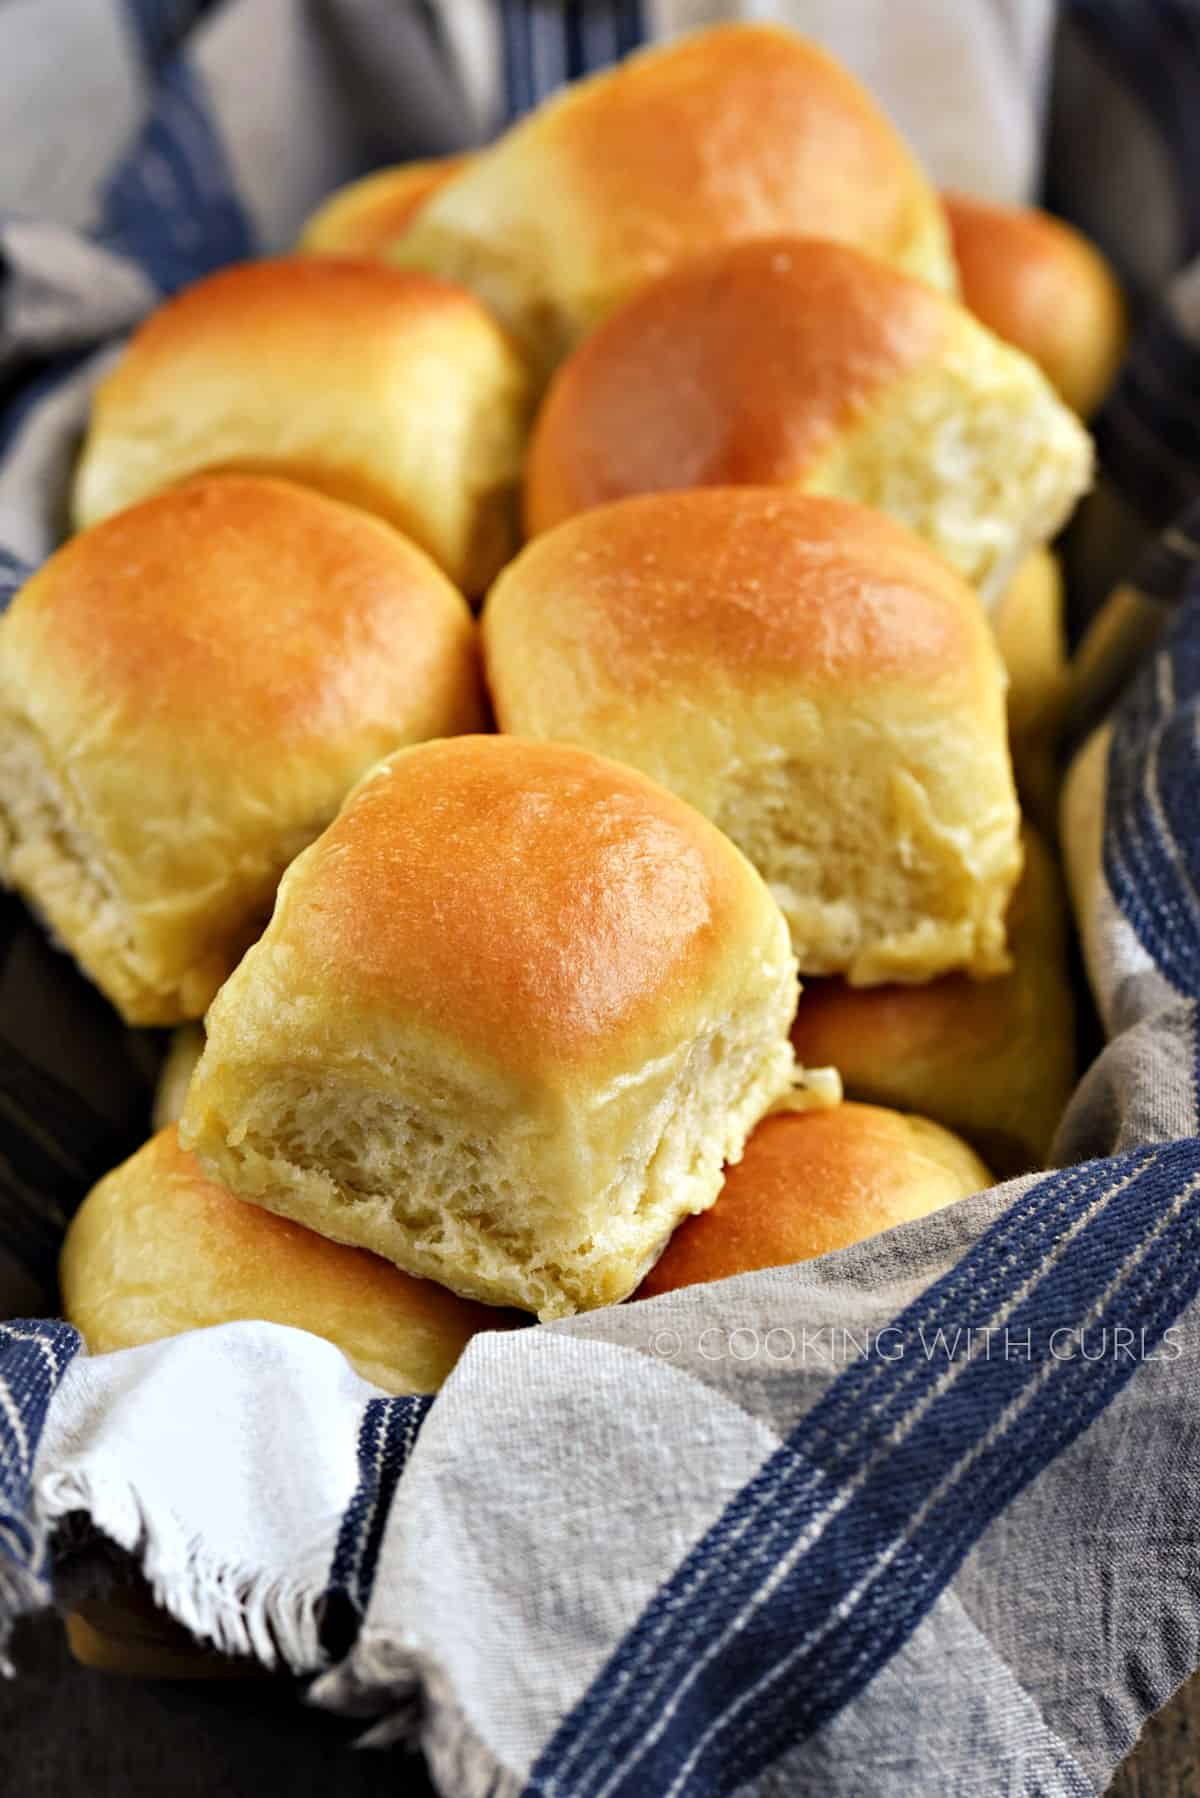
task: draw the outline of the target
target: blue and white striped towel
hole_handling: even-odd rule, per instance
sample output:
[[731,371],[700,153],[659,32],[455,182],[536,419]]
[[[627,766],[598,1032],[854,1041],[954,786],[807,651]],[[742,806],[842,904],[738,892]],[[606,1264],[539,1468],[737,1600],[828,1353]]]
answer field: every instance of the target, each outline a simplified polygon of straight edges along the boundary
[[[1117,596],[1090,632],[1075,717],[1095,726],[1100,697],[1116,706],[1085,741],[1067,786],[1067,853],[1085,953],[1107,1037],[1059,1132],[1059,1172],[1014,1182],[838,1255],[474,1343],[437,1399],[382,1399],[326,1343],[280,1328],[244,1323],[94,1360],[59,1322],[0,1325],[0,1619],[47,1600],[58,1526],[79,1514],[138,1561],[168,1611],[211,1640],[317,1677],[314,1700],[369,1719],[370,1740],[417,1734],[445,1793],[574,1798],[716,1798],[717,1794],[1097,1793],[1149,1714],[1200,1664],[1200,732],[1200,321],[1185,263],[1200,250],[1200,11],[1182,0],[1086,0],[1056,22],[1048,0],[782,1],[768,9],[814,32],[866,74],[943,179],[1013,197],[1032,189],[1047,106],[1052,196],[1106,243],[1142,299],[1146,327],[1100,427],[1106,477],[1076,535],[1075,552]],[[381,0],[46,0],[0,13],[0,129],[14,214],[0,219],[0,378],[12,391],[0,432],[0,582],[12,586],[57,540],[66,469],[97,371],[156,297],[230,257],[284,244],[323,191],[372,162],[474,142],[562,78],[618,54],[636,39],[739,9],[698,0],[445,0],[441,6]],[[44,1283],[66,1209],[136,1129],[145,1057],[12,911],[0,919],[0,1314]]]

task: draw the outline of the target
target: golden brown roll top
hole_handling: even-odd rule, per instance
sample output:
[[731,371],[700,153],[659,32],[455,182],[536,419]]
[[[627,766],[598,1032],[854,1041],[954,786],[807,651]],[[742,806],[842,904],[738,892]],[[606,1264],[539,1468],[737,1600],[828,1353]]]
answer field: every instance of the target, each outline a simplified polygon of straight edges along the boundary
[[180,1134],[209,1171],[239,1194],[473,1296],[555,1315],[624,1298],[680,1217],[709,1203],[753,1123],[791,1084],[788,1032],[797,990],[783,919],[755,872],[709,822],[640,775],[572,748],[475,736],[396,754],[358,786],[333,826],[287,871],[268,931],[223,989],[207,1017],[208,1045],[192,1082]]
[[572,742],[640,768],[716,822],[762,873],[788,920],[802,973],[845,972],[854,983],[924,979],[958,965],[984,976],[1006,968],[1003,915],[1020,866],[1017,807],[1006,743],[1003,672],[986,619],[973,592],[917,539],[879,514],[835,500],[757,488],[711,489],[630,499],[580,515],[534,541],[495,583],[482,618],[487,672],[499,727],[522,736]]
[[837,1250],[938,1210],[992,1184],[989,1171],[964,1141],[926,1119],[868,1105],[846,1103],[834,1109],[768,1116],[751,1135],[740,1163],[728,1171],[720,1196],[709,1211],[682,1224],[638,1290],[639,1299],[768,1267],[788,1265]]
[[467,155],[441,157],[381,169],[344,186],[330,195],[304,225],[297,248],[310,254],[364,256],[382,255],[402,234],[425,201],[472,160]]
[[298,257],[240,265],[210,276],[168,302],[142,325],[97,393],[73,495],[76,525],[83,528],[197,471],[232,471],[287,477],[375,513],[413,538],[469,593],[481,591],[514,547],[513,496],[522,453],[527,403],[526,373],[503,331],[472,295],[443,281],[352,259]]
[[357,778],[380,756],[403,744],[477,727],[482,713],[474,627],[466,603],[421,550],[364,513],[287,483],[238,477],[199,479],[128,510],[70,541],[28,582],[0,623],[0,868],[7,883],[22,891],[130,1023],[170,1023],[200,1014],[267,917],[279,876],[293,856],[326,825]]
[[990,334],[949,297],[851,247],[814,239],[776,238],[725,247],[652,283],[589,338],[559,370],[537,419],[524,478],[525,521],[531,536],[584,509],[638,493],[736,484],[779,485],[835,495],[879,508],[914,530],[993,600],[1024,554],[1057,530],[1088,481],[1091,463],[1089,440],[1034,366]]
[[393,253],[402,263],[464,281],[495,309],[543,372],[649,279],[720,244],[790,231],[846,241],[940,286],[953,288],[955,278],[939,202],[900,137],[849,73],[811,43],[786,30],[758,24],[730,24],[639,53],[612,70],[570,86],[521,122],[427,202]]
[[1002,205],[957,193],[943,195],[964,302],[986,326],[1035,360],[1067,404],[1083,418],[1090,417],[1106,394],[1124,352],[1128,330],[1124,300],[1113,272],[1099,252],[1072,226],[1035,208]]
[[825,240],[778,238],[723,247],[655,281],[595,332],[558,371],[538,416],[525,477],[525,521],[532,536],[579,511],[637,493],[714,485],[800,484],[817,465],[838,431],[860,420],[889,388],[944,351],[956,311],[938,291],[854,250]]
[[1076,1054],[1074,1001],[1068,965],[1068,918],[1062,884],[1050,852],[1028,826],[1024,833],[1025,869],[1008,915],[1008,937],[1013,966],[1009,975],[982,983],[953,975],[922,986],[888,986],[858,992],[839,981],[807,983],[791,1034],[799,1060],[814,1067],[828,1061],[838,1067],[850,1097],[919,1111],[971,1140],[999,1173],[1006,1175],[1045,1165],[1052,1137],[1073,1088]]
[[431,1282],[412,1279],[379,1257],[336,1243],[239,1200],[204,1176],[192,1155],[180,1149],[174,1127],[162,1130],[93,1189],[71,1223],[59,1265],[65,1315],[80,1330],[93,1354],[132,1347],[218,1324],[252,1319],[300,1328],[334,1343],[363,1378],[391,1393],[435,1392],[474,1333],[507,1321],[495,1310],[470,1304]]

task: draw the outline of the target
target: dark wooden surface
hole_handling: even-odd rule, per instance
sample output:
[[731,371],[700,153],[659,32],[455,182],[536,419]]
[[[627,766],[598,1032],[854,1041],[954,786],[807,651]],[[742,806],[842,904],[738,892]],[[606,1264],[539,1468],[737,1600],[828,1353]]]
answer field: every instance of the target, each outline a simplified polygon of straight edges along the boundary
[[337,1720],[299,1704],[287,1681],[145,1682],[83,1670],[69,1657],[60,1620],[46,1615],[18,1628],[11,1653],[21,1677],[0,1683],[0,1795],[4,1798],[261,1798],[276,1793],[305,1798],[434,1798],[419,1760],[401,1751],[355,1751],[351,1745],[362,1726]]
[[[20,1627],[13,1648],[21,1678],[0,1684],[0,1798],[261,1798],[272,1791],[307,1798],[435,1798],[418,1760],[397,1751],[354,1751],[357,1728],[300,1706],[286,1682],[142,1682],[85,1671],[70,1659],[58,1619],[44,1617]],[[1198,1678],[1152,1721],[1111,1787],[1110,1798],[1200,1798],[1200,1683]]]
[[1124,1763],[1110,1789],[1109,1798],[1200,1798],[1200,1676],[1196,1677],[1147,1725],[1133,1755]]

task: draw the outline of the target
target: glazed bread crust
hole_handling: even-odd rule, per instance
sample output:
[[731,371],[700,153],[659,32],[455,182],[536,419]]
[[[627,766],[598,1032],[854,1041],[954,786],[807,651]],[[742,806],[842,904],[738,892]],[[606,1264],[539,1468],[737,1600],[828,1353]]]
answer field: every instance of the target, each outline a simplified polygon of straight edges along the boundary
[[422,551],[373,518],[301,488],[254,478],[199,479],[128,510],[68,543],[25,585],[0,623],[0,874],[29,900],[130,1023],[168,1024],[199,1015],[266,920],[280,875],[292,857],[324,828],[355,781],[378,757],[405,743],[479,727],[482,706],[474,625],[464,600]]
[[720,244],[792,230],[846,241],[951,291],[956,279],[939,201],[900,137],[849,73],[815,46],[787,30],[760,24],[728,24],[632,56],[617,68],[571,85],[521,122],[430,199],[392,253],[402,265],[442,274],[474,288],[512,330],[536,368],[547,373],[569,349],[649,280]]
[[333,826],[287,871],[268,930],[220,993],[207,1019],[208,1042],[190,1090],[180,1134],[209,1172],[239,1194],[342,1240],[359,1243],[465,1294],[556,1316],[626,1297],[681,1215],[712,1203],[725,1159],[736,1159],[749,1128],[789,1088],[794,1067],[786,1038],[798,991],[784,923],[766,888],[736,850],[698,814],[639,775],[572,748],[479,737],[428,745],[392,757],[359,785]]
[[80,1329],[92,1354],[115,1351],[221,1323],[257,1319],[306,1330],[336,1344],[361,1376],[391,1394],[436,1391],[475,1331],[505,1322],[495,1310],[468,1303],[430,1282],[414,1280],[374,1255],[343,1246],[238,1200],[204,1176],[194,1157],[180,1148],[175,1128],[166,1128],[94,1187],[69,1227],[59,1269],[66,1317]]
[[1032,363],[993,336],[948,296],[851,247],[814,239],[776,238],[725,247],[651,284],[591,336],[558,371],[538,415],[527,461],[523,500],[527,533],[532,536],[582,510],[637,493],[737,484],[779,485],[838,496],[877,507],[912,529],[993,601],[1027,551],[1058,530],[1090,478],[1091,450],[1086,435]]
[[374,513],[414,538],[467,593],[479,592],[512,552],[515,543],[514,500],[524,442],[528,396],[526,372],[505,334],[473,295],[442,280],[400,272],[374,261],[300,256],[238,265],[211,275],[166,303],[141,326],[97,393],[72,497],[76,528],[85,528],[134,502],[203,470],[283,476]]
[[1006,969],[1003,916],[1020,867],[1017,806],[1006,742],[1003,671],[979,600],[952,570],[889,519],[840,501],[760,488],[711,489],[630,499],[580,515],[534,541],[499,579],[482,617],[487,674],[499,728],[522,736],[576,743],[639,768],[712,819],[760,869],[788,921],[802,974],[844,972],[854,984],[923,980],[957,966],[983,977]]
[[1012,972],[985,984],[954,975],[917,987],[889,986],[858,992],[837,981],[808,984],[792,1032],[798,1058],[809,1065],[836,1064],[850,1097],[920,1111],[970,1140],[1002,1177],[1045,1166],[1052,1138],[1074,1086],[1076,1062],[1075,1007],[1068,963],[1068,915],[1060,876],[1048,849],[1028,825],[1024,832],[1024,872],[1007,917]]
[[1036,361],[1066,403],[1083,418],[1091,417],[1111,384],[1129,338],[1123,295],[1109,264],[1088,240],[1067,223],[1035,208],[1008,206],[949,192],[943,197],[965,304],[987,327]]
[[296,248],[310,254],[353,256],[381,256],[398,239],[426,200],[472,160],[465,154],[418,161],[381,169],[341,187],[328,197],[306,222]]
[[991,1185],[991,1174],[966,1143],[927,1119],[863,1104],[847,1103],[833,1109],[773,1115],[763,1120],[749,1139],[741,1163],[730,1169],[718,1200],[704,1216],[684,1221],[637,1292],[640,1299],[766,1267],[789,1265],[839,1249],[940,1209]]

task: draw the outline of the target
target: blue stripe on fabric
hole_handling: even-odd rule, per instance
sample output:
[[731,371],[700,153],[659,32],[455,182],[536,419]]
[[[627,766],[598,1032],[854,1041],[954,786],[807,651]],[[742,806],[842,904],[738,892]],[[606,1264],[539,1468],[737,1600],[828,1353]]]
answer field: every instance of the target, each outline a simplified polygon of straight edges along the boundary
[[[539,1758],[527,1789],[548,1798],[634,1798],[729,1792],[847,1705],[917,1626],[991,1519],[1118,1394],[1139,1363],[1122,1356],[1058,1361],[1046,1351],[1052,1332],[1071,1327],[1144,1329],[1148,1352],[1200,1288],[1200,1141],[1190,1140],[1053,1175],[1024,1194],[957,1266],[902,1314],[888,1332],[890,1363],[879,1355],[848,1368],[683,1562]],[[947,1360],[927,1355],[938,1328],[953,1331],[969,1315],[979,1327],[1007,1322],[1010,1342],[1030,1333],[1031,1357]]]
[[532,64],[532,89],[535,106],[560,89],[568,78],[567,29],[563,0],[527,0]]
[[202,79],[181,56],[168,66],[157,83],[152,113],[130,154],[124,159],[102,194],[99,240],[137,263],[162,292],[171,293],[222,265],[249,257],[256,248],[247,217],[237,195],[227,157],[211,116]]
[[[1089,1169],[1081,1168],[1059,1177],[1052,1202],[1034,1200],[1039,1187],[1019,1201],[998,1221],[987,1239],[992,1253],[984,1269],[968,1256],[932,1291],[933,1309],[918,1301],[908,1314],[909,1324],[932,1335],[954,1307],[974,1306],[973,1314],[987,1319],[1018,1280],[1026,1258],[1047,1253],[1064,1228],[1079,1195],[1089,1189]],[[748,1563],[744,1545],[752,1521],[755,1525],[753,1572],[785,1550],[791,1525],[782,1501],[791,1486],[791,1497],[825,1479],[815,1467],[802,1465],[787,1443],[742,1491],[700,1549],[712,1571],[731,1583]],[[836,1473],[851,1479],[873,1451],[873,1440],[902,1415],[923,1378],[921,1363],[910,1359],[893,1365],[891,1373],[882,1361],[872,1361],[869,1400],[849,1431],[819,1442],[823,1455],[842,1457]],[[675,1667],[667,1657],[670,1621],[653,1631],[638,1631],[642,1656],[630,1655],[622,1674],[655,1704],[668,1695]],[[591,1706],[586,1698],[575,1714],[581,1739]]]
[[617,57],[617,6],[612,0],[602,5],[590,4],[585,0],[582,13],[583,52],[585,72],[591,73],[613,65]]
[[423,1422],[434,1400],[428,1396],[404,1396],[369,1400],[364,1410],[357,1446],[358,1483],[339,1530],[327,1586],[328,1593],[346,1598],[359,1618],[365,1614],[373,1586],[381,1544],[395,1490]]
[[[1191,1144],[1183,1170],[1154,1166],[1142,1180],[1119,1195],[1068,1263],[1011,1316],[1008,1341],[1019,1346],[1015,1357],[981,1360],[920,1421],[901,1448],[874,1468],[853,1499],[763,1607],[755,1623],[761,1652],[757,1666],[747,1629],[738,1640],[739,1711],[724,1702],[726,1721],[708,1734],[703,1756],[711,1773],[703,1789],[728,1791],[824,1724],[851,1701],[919,1625],[985,1528],[1039,1472],[1103,1411],[1136,1370],[1136,1358],[1056,1361],[1049,1342],[1065,1317],[1083,1316],[1129,1242],[1144,1242],[1145,1212],[1178,1195],[1180,1176],[1189,1171],[1195,1188],[1182,1217],[1153,1238],[1152,1256],[1114,1291],[1083,1342],[1091,1354],[1110,1349],[1107,1334],[1138,1318],[1137,1343],[1118,1339],[1131,1355],[1158,1348],[1164,1332],[1200,1289],[1200,1144]],[[801,1642],[781,1656],[771,1643],[811,1619]],[[952,1468],[937,1491],[930,1493],[930,1468]],[[704,1703],[722,1709],[722,1698],[712,1693]],[[1024,1359],[1024,1334],[1030,1331],[1030,1358]]]
[[512,123],[529,111],[534,103],[533,61],[529,32],[529,22],[526,0],[500,0],[500,30],[506,104],[506,122]]
[[33,1464],[52,1398],[68,1365],[83,1345],[78,1331],[62,1321],[17,1321],[0,1324],[0,1557],[38,1578],[45,1578],[47,1571],[44,1551],[39,1551],[28,1513]]
[[517,120],[568,81],[574,81],[611,65],[643,41],[644,29],[639,0],[501,0],[500,13],[502,52],[508,121]]
[[198,20],[213,7],[214,0],[124,0],[124,8],[145,66],[152,71],[157,71],[161,64],[176,51]]
[[1200,594],[1194,592],[1172,619],[1163,642],[1138,673],[1116,708],[1109,752],[1102,856],[1105,880],[1117,906],[1160,973],[1183,997],[1200,998],[1200,721]]
[[566,33],[566,53],[567,79],[574,82],[586,72],[587,67],[584,44],[582,13],[584,0],[564,0],[564,21]]

